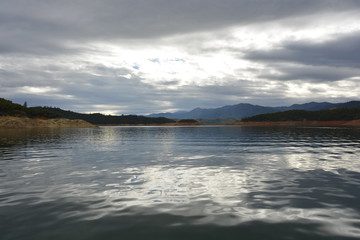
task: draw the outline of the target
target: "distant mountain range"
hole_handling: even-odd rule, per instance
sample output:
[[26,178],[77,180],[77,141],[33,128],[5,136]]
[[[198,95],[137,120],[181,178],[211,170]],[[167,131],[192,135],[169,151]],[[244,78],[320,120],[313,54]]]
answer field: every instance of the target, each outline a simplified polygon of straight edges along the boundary
[[268,107],[243,103],[221,107],[219,108],[208,109],[196,108],[190,111],[186,112],[163,113],[151,114],[147,117],[164,117],[172,119],[213,119],[230,118],[234,118],[240,120],[243,118],[249,117],[261,114],[271,113],[283,111],[294,110],[302,110],[313,111],[333,109],[348,108],[360,108],[360,101],[352,101],[344,103],[315,102],[313,102],[302,104],[296,104],[286,107]]

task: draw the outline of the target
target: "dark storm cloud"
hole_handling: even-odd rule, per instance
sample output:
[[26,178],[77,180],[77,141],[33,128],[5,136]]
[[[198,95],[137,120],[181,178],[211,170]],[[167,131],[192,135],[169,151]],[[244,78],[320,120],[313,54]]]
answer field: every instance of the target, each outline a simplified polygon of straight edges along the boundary
[[[43,14],[40,12],[33,12],[32,15],[27,15],[28,13],[21,14],[21,10],[20,13],[11,11],[8,13],[6,8],[1,8],[4,3],[0,3],[0,50],[0,54],[18,54],[51,55],[59,53],[65,54],[71,51],[79,51],[73,48],[66,47],[62,41],[67,37],[60,33],[66,32],[67,28],[63,24],[49,21],[48,19],[38,19],[38,16]],[[26,4],[17,7],[18,9],[22,9]],[[14,8],[16,5],[15,0],[14,2]]]
[[360,67],[360,44],[360,32],[356,32],[340,36],[334,36],[334,39],[322,42],[315,42],[301,41],[284,43],[279,49],[275,49],[268,51],[253,51],[246,54],[245,58],[253,61],[274,62],[297,63],[305,65],[320,66],[343,67],[356,68]]
[[326,11],[339,11],[353,9],[359,6],[358,1],[318,0],[319,1],[303,0],[292,1],[284,0],[226,0],[222,1],[212,0],[187,0],[179,1],[157,0],[106,0],[102,1],[88,0],[66,1],[5,0],[0,3],[1,36],[9,34],[13,37],[37,38],[41,43],[44,39],[50,38],[54,41],[72,40],[103,39],[113,38],[117,39],[136,38],[148,38],[165,36],[173,34],[199,31],[203,31],[235,25],[243,25],[277,20],[285,18],[316,14]]

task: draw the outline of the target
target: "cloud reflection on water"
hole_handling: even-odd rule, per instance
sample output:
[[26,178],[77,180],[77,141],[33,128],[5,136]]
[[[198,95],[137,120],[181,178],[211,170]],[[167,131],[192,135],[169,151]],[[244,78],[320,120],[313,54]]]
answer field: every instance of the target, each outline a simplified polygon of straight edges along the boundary
[[360,167],[358,159],[360,152],[358,134],[349,130],[330,131],[322,129],[277,129],[239,128],[103,128],[87,130],[71,130],[42,133],[40,137],[26,136],[10,147],[2,147],[6,158],[1,163],[0,202],[4,217],[9,222],[23,224],[29,221],[18,215],[11,216],[16,209],[21,209],[28,219],[40,221],[39,213],[56,218],[54,225],[66,222],[114,221],[120,224],[126,219],[134,221],[121,229],[133,229],[132,224],[150,225],[159,230],[159,224],[166,223],[168,227],[191,226],[239,228],[256,225],[264,227],[289,225],[301,228],[306,225],[319,235],[359,237],[360,211]]
[[[187,167],[171,168],[164,166],[158,166],[139,169],[126,169],[120,174],[129,176],[117,182],[110,183],[109,179],[104,179],[96,184],[71,185],[64,186],[67,192],[56,191],[65,198],[90,207],[86,211],[64,214],[60,215],[66,218],[75,216],[89,220],[109,216],[145,214],[155,214],[168,213],[173,215],[187,217],[198,217],[191,223],[196,224],[212,224],[224,226],[234,226],[248,222],[259,221],[271,223],[294,222],[314,222],[320,225],[324,233],[346,236],[359,236],[360,232],[356,225],[360,223],[360,208],[358,204],[360,197],[360,173],[343,170],[336,174],[321,170],[306,171],[292,170],[286,170],[270,171],[266,174],[255,170],[245,171],[226,168]],[[52,196],[56,200],[60,196]],[[94,203],[97,199],[98,203]]]

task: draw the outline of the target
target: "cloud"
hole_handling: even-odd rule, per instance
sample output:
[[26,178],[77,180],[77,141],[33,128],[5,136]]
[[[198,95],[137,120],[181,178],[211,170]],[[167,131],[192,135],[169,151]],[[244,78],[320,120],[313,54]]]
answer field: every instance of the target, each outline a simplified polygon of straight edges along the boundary
[[326,66],[318,66],[295,64],[287,63],[283,64],[279,63],[269,63],[268,66],[272,69],[258,75],[260,78],[273,80],[286,81],[296,81],[321,82],[328,82],[339,81],[347,79],[356,78],[360,77],[360,72],[358,69],[343,67],[345,68]]
[[300,0],[296,1],[280,0],[190,0],[178,1],[156,0],[106,0],[102,1],[88,0],[60,1],[33,0],[2,0],[0,4],[0,95],[21,103],[26,101],[31,105],[51,105],[82,112],[147,113],[191,109],[195,107],[214,107],[241,102],[247,102],[265,105],[286,105],[285,101],[294,104],[296,99],[324,100],[340,98],[346,98],[345,93],[359,89],[354,85],[359,79],[359,42],[360,30],[358,25],[360,8],[360,2],[355,0]]
[[360,56],[356,53],[360,51],[360,30],[352,33],[332,35],[331,38],[323,41],[307,41],[303,40],[297,41],[286,41],[276,48],[261,51],[257,50],[251,50],[246,53],[244,57],[250,61],[264,64],[264,70],[258,74],[259,78],[282,81],[297,81],[319,83],[330,83],[336,81],[352,81],[357,82],[360,78]]
[[14,36],[39,36],[39,39],[67,40],[86,39],[135,39],[154,38],[177,34],[202,31],[208,31],[236,25],[247,25],[256,23],[276,21],[292,18],[317,15],[326,12],[351,11],[360,6],[357,1],[320,0],[316,1],[306,0],[291,1],[283,0],[273,0],[269,1],[259,0],[226,0],[219,2],[215,0],[191,0],[177,1],[155,0],[140,0],[136,1],[126,0],[106,0],[102,1],[86,0],[69,1],[65,3],[61,1],[31,0],[5,0],[0,3],[1,14],[2,29]]
[[246,54],[246,58],[254,61],[271,62],[288,62],[299,63],[304,65],[323,66],[339,67],[360,68],[360,57],[358,53],[360,50],[360,31],[340,36],[336,36],[331,40],[323,42],[292,41],[283,43],[278,49],[274,49],[267,51],[250,51]]

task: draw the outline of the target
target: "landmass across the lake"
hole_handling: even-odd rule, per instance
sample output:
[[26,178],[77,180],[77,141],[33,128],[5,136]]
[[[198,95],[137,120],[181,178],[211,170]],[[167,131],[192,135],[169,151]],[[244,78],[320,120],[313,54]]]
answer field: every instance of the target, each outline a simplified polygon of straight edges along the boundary
[[303,121],[245,121],[240,121],[228,124],[234,126],[294,126],[313,127],[360,127],[360,120],[340,121],[341,120],[335,121],[311,121],[305,120]]
[[[353,101],[345,103],[334,104],[330,103],[310,103],[278,108],[279,111],[275,112],[275,108],[271,108],[247,104],[240,104],[231,106],[227,106],[217,109],[208,109],[206,110],[224,113],[225,110],[229,110],[229,115],[218,118],[200,118],[172,119],[160,116],[155,117],[131,115],[124,115],[118,116],[96,113],[88,114],[75,112],[54,107],[27,107],[26,103],[23,105],[17,104],[5,99],[0,98],[0,128],[31,128],[40,127],[44,128],[65,127],[84,127],[107,126],[199,126],[217,125],[238,126],[356,126],[360,126],[360,101]],[[269,113],[259,114],[255,114],[259,109],[263,112],[271,111]],[[236,118],[237,115],[247,115],[241,119]],[[243,111],[244,106],[246,106],[246,111]]]
[[0,128],[20,128],[43,127],[93,127],[97,125],[111,125],[132,124],[136,125],[141,124],[156,124],[175,123],[177,121],[161,117],[153,118],[143,116],[129,115],[114,116],[110,115],[104,115],[99,113],[89,114],[73,112],[54,107],[27,107],[26,102],[22,105],[14,103],[6,99],[0,98]]
[[208,123],[208,119],[213,121],[209,124],[220,123],[227,123],[261,114],[266,114],[271,113],[282,112],[292,110],[318,111],[334,109],[355,108],[360,108],[360,101],[348,101],[350,102],[340,103],[318,102],[312,102],[301,104],[294,104],[290,106],[284,106],[272,107],[255,105],[247,103],[242,103],[215,108],[196,108],[192,110],[188,111],[184,111],[168,113],[161,113],[146,115],[152,117],[164,117],[172,119],[199,119],[201,122]]
[[360,126],[360,108],[340,108],[338,109],[332,109],[317,111],[293,110],[286,111],[273,113],[256,115],[251,117],[244,118],[240,121],[232,123],[232,125],[253,126]]

